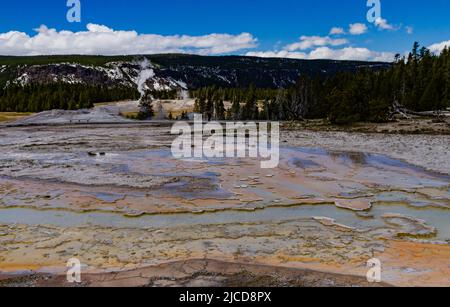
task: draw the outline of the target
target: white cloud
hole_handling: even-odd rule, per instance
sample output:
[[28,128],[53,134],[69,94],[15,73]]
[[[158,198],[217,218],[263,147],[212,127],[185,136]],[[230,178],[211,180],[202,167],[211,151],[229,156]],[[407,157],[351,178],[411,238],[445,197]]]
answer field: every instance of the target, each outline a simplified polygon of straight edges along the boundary
[[87,28],[90,32],[101,33],[112,33],[115,31],[103,25],[92,24],[88,24],[87,27]]
[[393,31],[391,30],[396,30],[396,26],[395,28],[393,25],[389,24],[387,20],[380,17],[379,17],[375,20],[375,24],[379,29],[384,30],[388,30]]
[[330,31],[329,35],[340,35],[345,34],[345,30],[341,27],[333,27]]
[[[304,59],[320,59],[343,60],[376,61],[391,62],[394,60],[395,54],[390,52],[384,52],[372,51],[366,48],[350,47],[346,47],[336,48],[339,46],[345,45],[349,43],[348,39],[339,38],[335,38],[328,36],[301,36],[300,41],[285,46],[282,50],[268,51],[255,51],[247,52],[247,56],[279,58]],[[357,35],[365,33],[368,29],[366,24],[350,24],[350,34]],[[329,34],[336,33],[346,33],[342,28],[332,28]]]
[[355,35],[360,35],[366,33],[368,29],[366,25],[361,23],[356,23],[354,24],[350,24],[349,26],[349,30],[350,34]]
[[308,55],[308,54],[301,52],[291,52],[286,50],[282,50],[280,51],[257,51],[247,52],[246,55],[247,56],[259,57],[264,58],[282,58],[301,59],[307,59]]
[[407,34],[411,34],[410,35],[414,33],[414,28],[410,26],[407,26],[406,29]]
[[103,25],[87,24],[87,31],[73,32],[64,30],[59,32],[55,29],[50,29],[43,25],[36,30],[37,34],[30,36],[26,33],[15,31],[0,34],[0,55],[41,55],[64,54],[90,54],[113,55],[140,54],[167,53],[192,53],[205,55],[224,54],[257,47],[257,39],[248,33],[242,33],[238,35],[224,34],[212,34],[201,36],[175,35],[171,36],[165,36],[154,34],[139,34],[135,31],[117,31]]
[[441,53],[444,49],[446,47],[450,48],[450,40],[446,41],[445,41],[438,43],[434,44],[428,47],[429,50],[433,53],[437,54]]
[[372,51],[366,48],[362,48],[348,47],[340,49],[332,49],[328,47],[319,47],[307,53],[301,52],[291,52],[287,50],[262,52],[249,52],[245,55],[251,56],[262,57],[288,58],[297,59],[321,59],[344,60],[373,61],[392,62],[396,54],[388,52],[382,52]]
[[331,38],[328,36],[323,37],[319,36],[303,36],[300,38],[300,42],[295,42],[297,43],[290,44],[284,47],[285,50],[289,51],[304,50],[313,48],[319,46],[328,46],[326,45],[334,46],[338,46],[343,45],[348,43],[348,40],[344,39],[335,39]]

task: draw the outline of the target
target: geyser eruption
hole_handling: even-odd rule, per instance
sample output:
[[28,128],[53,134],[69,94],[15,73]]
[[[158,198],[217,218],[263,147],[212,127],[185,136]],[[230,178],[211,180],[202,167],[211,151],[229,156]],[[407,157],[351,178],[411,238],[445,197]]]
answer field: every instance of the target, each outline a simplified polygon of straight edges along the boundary
[[140,63],[141,70],[138,77],[136,82],[138,90],[141,96],[139,100],[140,110],[138,116],[139,119],[144,120],[149,118],[153,116],[152,99],[151,95],[147,91],[146,81],[151,78],[155,76],[153,69],[150,68],[150,63],[146,57]]
[[148,59],[144,58],[139,64],[141,68],[141,71],[137,79],[137,86],[138,90],[141,95],[141,100],[146,94],[146,81],[151,78],[155,76],[154,70],[150,68],[150,63]]
[[189,95],[189,91],[188,91],[184,89],[182,89],[180,95],[182,100],[188,100],[190,98]]

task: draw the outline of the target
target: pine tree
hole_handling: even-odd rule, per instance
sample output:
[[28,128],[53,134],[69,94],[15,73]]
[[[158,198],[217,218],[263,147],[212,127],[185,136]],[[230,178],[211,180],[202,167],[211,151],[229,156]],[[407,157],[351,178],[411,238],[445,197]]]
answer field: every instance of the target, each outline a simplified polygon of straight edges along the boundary
[[152,101],[151,97],[149,93],[145,93],[147,94],[141,99],[139,107],[140,107],[140,109],[137,118],[140,120],[146,120],[151,118],[154,114],[153,110]]
[[203,114],[205,111],[205,105],[206,107],[205,99],[202,97],[200,97],[195,100],[194,111],[196,113]]
[[214,109],[215,107],[215,119],[220,120],[224,120],[225,118],[225,112],[224,101],[221,99],[217,100],[215,103]]
[[235,120],[239,120],[241,116],[241,109],[240,102],[237,97],[234,97],[232,103],[232,105],[230,109],[230,119]]

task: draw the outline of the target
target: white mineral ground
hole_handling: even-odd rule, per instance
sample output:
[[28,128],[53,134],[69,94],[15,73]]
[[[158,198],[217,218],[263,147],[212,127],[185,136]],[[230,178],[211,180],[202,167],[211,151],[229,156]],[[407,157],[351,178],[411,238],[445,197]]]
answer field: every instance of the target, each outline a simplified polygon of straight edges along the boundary
[[[319,148],[342,151],[354,151],[368,153],[378,153],[387,155],[433,171],[448,174],[450,173],[450,163],[448,163],[450,154],[450,135],[416,135],[369,133],[323,132],[304,131],[300,130],[294,131],[286,131],[280,136],[287,146]],[[138,112],[139,101],[125,101],[123,102],[100,105],[90,110],[66,111],[59,110],[47,111],[16,121],[13,125],[49,125],[56,124],[117,123],[124,124],[134,122],[119,115],[131,112]],[[186,99],[182,100],[171,100],[162,102],[165,112],[174,114],[192,111],[195,101],[194,99]],[[226,102],[224,106],[229,107],[230,103]]]
[[450,135],[403,135],[399,134],[363,133],[331,132],[290,131],[282,134],[282,139],[286,141],[290,146],[303,147],[323,148],[331,150],[346,151],[354,151],[359,152],[384,154],[397,159],[437,172],[445,174],[450,174]]
[[[170,153],[170,124],[157,123],[153,124],[112,124],[106,125],[0,127],[0,273],[0,286],[8,274],[28,271],[63,273],[67,259],[77,257],[85,265],[84,273],[101,274],[110,271],[122,271],[120,280],[109,279],[102,275],[103,285],[171,285],[163,282],[171,278],[179,285],[216,285],[220,281],[211,277],[193,278],[193,272],[242,272],[242,263],[251,273],[258,274],[279,268],[285,278],[296,274],[282,269],[303,269],[362,277],[366,274],[366,261],[376,256],[383,262],[383,282],[394,285],[450,285],[448,260],[450,256],[450,166],[449,136],[435,135],[392,135],[331,132],[282,131],[281,163],[277,169],[261,170],[259,161],[247,159],[233,160],[185,161],[173,159]],[[20,124],[37,124],[40,114]],[[279,274],[277,282],[267,279],[272,284],[282,284]],[[285,279],[285,283],[297,285],[292,279]],[[178,269],[160,267],[171,264]],[[342,284],[336,276],[333,284]],[[347,285],[361,284],[348,280]],[[326,278],[317,275],[314,280]],[[315,285],[327,284],[310,282]]]

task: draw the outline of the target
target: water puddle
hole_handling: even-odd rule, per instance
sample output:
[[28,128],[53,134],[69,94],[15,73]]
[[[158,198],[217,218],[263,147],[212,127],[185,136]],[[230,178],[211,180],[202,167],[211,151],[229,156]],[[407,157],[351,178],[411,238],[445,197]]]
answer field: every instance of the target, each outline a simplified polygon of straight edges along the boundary
[[352,211],[338,208],[333,205],[305,205],[285,207],[270,207],[262,210],[250,211],[235,211],[231,210],[211,213],[195,214],[169,214],[147,215],[132,218],[126,217],[120,214],[99,212],[79,213],[68,211],[37,210],[21,208],[0,209],[0,224],[50,225],[60,227],[97,226],[115,228],[150,229],[162,229],[181,226],[209,225],[235,223],[253,223],[268,222],[275,223],[299,219],[309,219],[315,217],[322,217],[334,219],[337,223],[362,230],[367,230],[382,227],[388,227],[383,216],[391,214],[395,214],[425,221],[427,225],[435,227],[438,231],[436,239],[443,241],[450,240],[450,210],[426,209],[415,208],[403,205],[378,204],[369,211],[362,215]]
[[[408,173],[412,172],[437,179],[447,181],[447,185],[450,180],[450,175],[433,173],[422,168],[397,159],[395,159],[385,155],[359,152],[346,152],[334,151],[317,148],[290,148],[286,150],[308,155],[313,158],[316,157],[320,157],[328,159],[331,159],[337,163],[349,167],[372,167],[380,170],[389,171],[396,171],[400,173]],[[303,160],[307,167],[316,167],[321,165],[317,163],[313,160]]]

